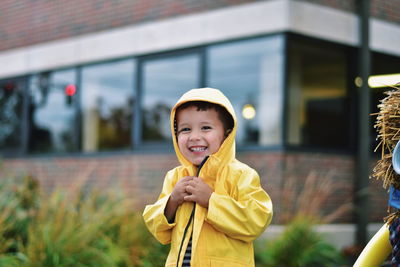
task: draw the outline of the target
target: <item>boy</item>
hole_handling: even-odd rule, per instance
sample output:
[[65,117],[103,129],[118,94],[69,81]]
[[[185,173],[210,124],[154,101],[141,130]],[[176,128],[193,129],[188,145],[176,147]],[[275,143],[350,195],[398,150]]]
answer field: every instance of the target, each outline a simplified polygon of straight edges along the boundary
[[272,205],[269,195],[261,188],[259,177],[255,170],[235,159],[235,151],[236,117],[231,103],[219,90],[210,88],[202,88],[189,90],[180,98],[171,111],[171,127],[174,148],[181,165],[169,171],[166,175],[161,193],[156,203],[146,206],[143,215],[146,224],[150,232],[163,244],[171,243],[171,247],[165,266],[190,266],[194,267],[213,266],[254,266],[253,240],[257,238],[265,229],[272,219]]

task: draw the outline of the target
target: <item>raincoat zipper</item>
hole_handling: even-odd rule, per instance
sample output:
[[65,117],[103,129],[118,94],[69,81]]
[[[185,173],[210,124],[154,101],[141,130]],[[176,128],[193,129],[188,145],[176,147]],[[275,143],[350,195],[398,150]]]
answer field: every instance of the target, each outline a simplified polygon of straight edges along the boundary
[[[179,262],[180,256],[185,238],[189,227],[194,220],[194,216],[196,207],[196,202],[193,203],[193,208],[188,222],[184,230],[184,231],[178,254],[176,267],[179,267]],[[198,167],[196,176],[198,177],[200,173],[200,171],[204,164],[207,160],[209,156],[206,156],[199,165]]]

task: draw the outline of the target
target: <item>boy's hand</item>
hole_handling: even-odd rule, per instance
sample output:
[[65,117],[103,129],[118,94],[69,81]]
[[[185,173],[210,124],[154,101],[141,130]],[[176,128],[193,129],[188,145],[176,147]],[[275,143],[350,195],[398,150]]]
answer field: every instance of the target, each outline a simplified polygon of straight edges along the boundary
[[178,207],[180,205],[184,202],[184,197],[189,195],[190,194],[186,191],[186,187],[187,187],[189,183],[194,177],[190,176],[186,176],[178,181],[175,186],[168,200],[164,213],[168,221],[168,222],[172,223],[173,222],[175,218],[175,214]]
[[187,186],[188,186],[190,181],[195,177],[191,176],[186,176],[178,181],[175,186],[172,192],[170,197],[170,201],[171,201],[178,206],[182,204],[184,201],[184,197],[189,195],[189,194],[186,190]]
[[188,180],[188,184],[186,187],[186,192],[190,195],[184,196],[184,201],[188,201],[195,202],[200,205],[206,208],[208,208],[209,204],[209,200],[213,192],[213,191],[201,178],[197,177],[192,177],[192,178],[189,182]]

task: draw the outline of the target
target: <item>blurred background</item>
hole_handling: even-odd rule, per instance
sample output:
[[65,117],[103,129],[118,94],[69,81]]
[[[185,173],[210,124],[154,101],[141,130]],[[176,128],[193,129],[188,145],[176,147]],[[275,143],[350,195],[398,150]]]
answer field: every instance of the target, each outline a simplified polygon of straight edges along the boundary
[[[34,189],[49,197],[60,192],[100,192],[115,189],[131,201],[129,209],[140,213],[146,204],[155,201],[160,191],[165,173],[178,164],[172,147],[169,120],[170,109],[182,93],[192,88],[211,87],[220,89],[231,101],[237,113],[239,127],[237,135],[237,158],[258,170],[264,188],[272,197],[275,215],[272,227],[264,234],[267,240],[276,238],[299,213],[311,217],[319,233],[351,261],[380,226],[387,213],[387,193],[381,182],[368,178],[381,153],[373,151],[377,145],[374,113],[378,111],[377,105],[400,79],[400,0],[200,0],[18,0],[1,0],[0,5],[0,180],[11,180],[13,185],[3,182],[3,192]],[[23,198],[31,204],[19,206],[26,219],[24,239],[10,234],[13,245],[3,248],[4,254],[20,252],[20,258],[14,262],[29,262],[29,222],[43,209]],[[135,264],[144,265],[143,254],[135,254]],[[2,207],[5,211],[10,203],[7,197]],[[266,257],[258,257],[259,265],[267,261]]]

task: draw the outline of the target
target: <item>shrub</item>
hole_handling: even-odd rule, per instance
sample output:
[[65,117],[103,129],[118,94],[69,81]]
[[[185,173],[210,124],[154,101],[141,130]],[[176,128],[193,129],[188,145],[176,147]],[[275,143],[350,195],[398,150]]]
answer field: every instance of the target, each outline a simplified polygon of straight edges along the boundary
[[[13,256],[8,254],[17,253],[18,251],[18,243],[26,243],[28,238],[28,228],[36,209],[38,208],[38,184],[36,180],[29,176],[27,176],[22,179],[22,184],[17,185],[15,181],[7,180],[8,179],[1,180],[0,187],[0,262],[9,261]],[[20,254],[17,258],[21,258]]]
[[132,201],[111,191],[100,193],[93,191],[71,195],[56,189],[51,195],[40,194],[36,180],[31,177],[26,177],[20,185],[17,180],[11,180],[3,179],[0,188],[0,266],[128,266],[164,266],[168,246],[161,246],[149,233],[144,225],[141,214],[133,210],[133,205]]
[[306,178],[302,186],[298,186],[299,181],[290,176],[285,180],[283,185],[282,204],[281,212],[278,216],[278,221],[285,223],[285,230],[281,236],[277,239],[272,241],[258,240],[255,244],[256,261],[258,266],[281,266],[290,267],[313,266],[337,266],[344,262],[340,252],[325,240],[318,233],[314,231],[314,226],[318,223],[327,223],[332,221],[341,216],[352,209],[352,205],[347,203],[340,205],[336,210],[329,214],[322,214],[323,207],[335,192],[337,189],[342,189],[342,185],[333,179],[333,172],[323,176],[319,176],[316,171],[311,171]]
[[256,261],[258,266],[283,266],[287,267],[318,266],[338,266],[344,262],[339,251],[327,242],[317,233],[313,230],[314,222],[305,217],[298,217],[286,226],[284,233],[277,239],[273,241],[260,241],[256,242]]

